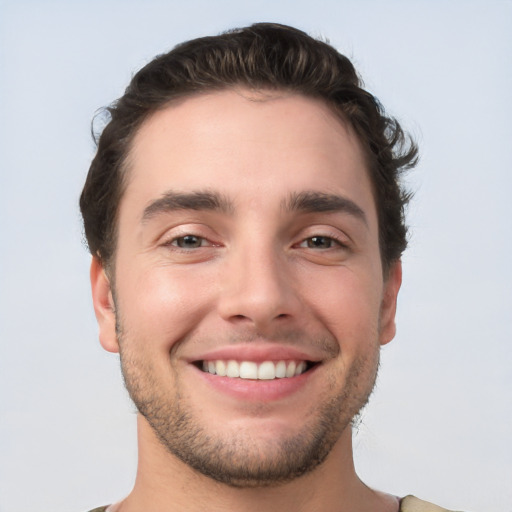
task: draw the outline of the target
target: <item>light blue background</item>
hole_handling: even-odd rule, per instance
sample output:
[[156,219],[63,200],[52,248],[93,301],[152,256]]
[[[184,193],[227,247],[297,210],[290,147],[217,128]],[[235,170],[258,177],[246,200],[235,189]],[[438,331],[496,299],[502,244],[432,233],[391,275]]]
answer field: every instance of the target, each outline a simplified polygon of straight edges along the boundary
[[369,88],[419,140],[423,160],[408,180],[417,194],[409,213],[413,237],[404,261],[404,283],[399,302],[398,336],[385,350],[377,389],[355,437],[356,464],[361,477],[371,486],[400,495],[412,493],[451,508],[476,512],[512,512],[512,268],[512,3],[508,1],[263,1],[246,3],[227,1],[44,1],[0,1],[0,512],[78,512],[117,500],[130,491],[136,467],[135,415],[121,383],[117,357],[103,352],[98,343],[88,283],[89,256],[82,245],[77,199],[94,150],[88,126],[95,111],[121,94],[134,70],[182,40],[260,21],[288,23],[329,40],[354,61]]

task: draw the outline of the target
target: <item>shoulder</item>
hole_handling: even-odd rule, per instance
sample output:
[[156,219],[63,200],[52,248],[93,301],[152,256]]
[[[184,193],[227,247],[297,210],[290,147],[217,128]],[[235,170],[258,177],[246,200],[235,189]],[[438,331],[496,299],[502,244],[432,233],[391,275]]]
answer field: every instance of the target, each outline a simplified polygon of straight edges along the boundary
[[400,512],[451,512],[449,510],[433,504],[419,499],[413,496],[409,495],[401,500]]
[[94,509],[88,512],[106,512],[107,508],[107,506],[102,506],[104,507],[99,507]]

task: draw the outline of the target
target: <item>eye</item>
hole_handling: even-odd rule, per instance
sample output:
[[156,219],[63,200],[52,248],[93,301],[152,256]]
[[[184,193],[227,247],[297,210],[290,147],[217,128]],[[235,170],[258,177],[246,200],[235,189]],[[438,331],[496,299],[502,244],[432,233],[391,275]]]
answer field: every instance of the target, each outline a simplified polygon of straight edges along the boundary
[[302,247],[314,249],[329,249],[335,246],[339,246],[343,244],[334,239],[330,237],[326,236],[313,236],[304,240],[300,245]]
[[186,235],[174,239],[170,245],[174,245],[180,248],[187,249],[193,249],[198,248],[203,246],[207,243],[206,239],[195,235]]

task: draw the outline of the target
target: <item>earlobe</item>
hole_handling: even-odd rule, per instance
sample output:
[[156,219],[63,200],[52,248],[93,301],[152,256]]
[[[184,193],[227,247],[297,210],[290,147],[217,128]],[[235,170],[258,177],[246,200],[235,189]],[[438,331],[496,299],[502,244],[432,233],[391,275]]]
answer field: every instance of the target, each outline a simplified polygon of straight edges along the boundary
[[380,314],[380,333],[379,340],[381,345],[385,345],[393,339],[396,333],[396,327],[395,320],[397,305],[397,298],[402,280],[402,268],[401,261],[398,260],[391,265],[388,275],[384,283],[383,295]]
[[113,298],[109,279],[102,264],[98,258],[94,256],[91,263],[90,276],[94,309],[99,328],[99,337],[102,347],[106,350],[114,353],[119,352],[116,330],[116,322]]

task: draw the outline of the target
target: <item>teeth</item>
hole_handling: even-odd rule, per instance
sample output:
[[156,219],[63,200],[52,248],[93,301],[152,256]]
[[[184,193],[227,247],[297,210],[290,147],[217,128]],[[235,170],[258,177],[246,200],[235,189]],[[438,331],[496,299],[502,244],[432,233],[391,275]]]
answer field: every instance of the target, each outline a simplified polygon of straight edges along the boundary
[[287,366],[285,362],[283,361],[279,361],[276,366],[275,371],[275,377],[278,378],[282,378],[286,377],[286,372]]
[[227,362],[226,376],[232,378],[236,378],[240,376],[240,365],[235,361],[231,361],[231,360]]
[[259,364],[252,361],[242,361],[240,362],[233,360],[226,361],[222,360],[214,361],[203,361],[202,366],[203,371],[220,376],[226,376],[230,378],[238,378],[256,380],[272,380],[278,378],[289,378],[300,375],[306,371],[307,365],[305,361],[295,362],[297,361],[280,361],[276,362],[270,361],[265,361]]
[[[258,379],[258,367],[256,363],[252,362],[245,361],[239,364],[240,369],[239,374],[240,378],[245,379]],[[234,361],[233,362],[234,364],[238,364]]]
[[273,362],[267,361],[262,363],[261,363],[258,369],[258,379],[263,380],[272,380],[276,378],[275,364]]
[[224,361],[216,361],[215,364],[215,373],[220,376],[226,376],[227,370],[226,365]]
[[286,372],[285,376],[288,378],[292,377],[295,375],[296,363],[293,361],[287,365]]

